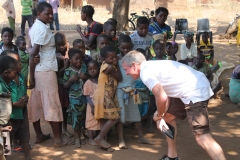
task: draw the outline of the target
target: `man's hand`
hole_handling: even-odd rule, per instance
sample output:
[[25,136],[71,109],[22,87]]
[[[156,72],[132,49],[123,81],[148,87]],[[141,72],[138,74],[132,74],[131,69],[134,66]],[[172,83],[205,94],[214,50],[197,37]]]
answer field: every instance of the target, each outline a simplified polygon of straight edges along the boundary
[[167,129],[169,129],[164,119],[163,118],[160,120],[156,121],[157,127],[162,133],[163,130],[163,126]]

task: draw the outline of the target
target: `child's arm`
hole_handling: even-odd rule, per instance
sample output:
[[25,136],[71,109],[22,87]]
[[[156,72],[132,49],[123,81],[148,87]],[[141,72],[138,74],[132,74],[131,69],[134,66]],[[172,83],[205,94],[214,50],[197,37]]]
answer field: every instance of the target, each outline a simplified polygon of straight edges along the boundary
[[86,74],[81,72],[79,76],[83,81],[87,80],[88,78],[88,76]]
[[108,66],[103,72],[107,75],[111,74],[114,78],[114,80],[115,78],[117,82],[123,81],[122,80],[122,76],[118,65],[118,63],[116,67],[117,67],[117,71],[116,69],[113,65],[108,65]]
[[71,76],[64,84],[64,88],[69,88],[73,82],[77,81],[79,79],[77,75],[76,76],[75,74]]
[[[64,74],[65,69],[69,67],[70,63],[68,59],[66,58],[63,59],[63,60],[59,58],[57,58],[58,64],[59,64],[60,61],[64,61],[64,66],[63,67],[58,69],[57,75],[59,76],[63,76]],[[58,65],[58,66],[59,66],[60,65]]]
[[25,96],[23,97],[19,100],[17,102],[13,102],[13,107],[17,107],[22,108],[26,106],[27,106],[28,100],[28,96]]
[[7,131],[5,132],[9,132],[13,129],[12,128],[11,126],[6,126],[4,127],[0,127],[0,132]]
[[91,107],[91,112],[94,116],[94,105],[89,95],[87,97],[86,95],[87,102]]
[[81,37],[85,44],[86,46],[87,44],[88,48],[92,46],[94,43],[96,39],[96,36],[92,34],[89,34],[91,35],[87,38],[84,36],[81,30],[81,29],[80,25],[77,25],[76,28],[77,31]]

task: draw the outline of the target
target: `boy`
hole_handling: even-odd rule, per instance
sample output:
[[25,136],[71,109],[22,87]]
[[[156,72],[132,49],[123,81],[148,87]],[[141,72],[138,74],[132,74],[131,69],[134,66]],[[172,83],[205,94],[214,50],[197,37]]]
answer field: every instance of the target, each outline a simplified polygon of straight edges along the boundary
[[118,44],[118,39],[116,37],[116,27],[115,23],[114,23],[110,21],[106,21],[103,26],[103,28],[104,34],[110,38],[110,43],[112,47],[114,47],[117,54],[119,53]]
[[145,17],[139,17],[137,20],[137,31],[136,31],[130,35],[131,40],[133,44],[133,50],[136,50],[137,48],[141,48],[145,50],[146,48],[150,46],[153,39],[151,33],[148,32],[149,22],[149,20]]
[[213,64],[214,66],[216,62],[214,60],[214,46],[209,42],[211,41],[208,41],[209,36],[208,32],[204,32],[203,34],[202,32],[202,41],[201,39],[200,43],[197,48],[198,50],[198,54],[203,54],[205,58],[205,63],[209,64],[210,68]]
[[14,37],[16,36],[15,33],[15,17],[16,17],[14,4],[13,1],[14,0],[6,0],[6,2],[1,6],[6,10],[6,14],[8,18],[10,28],[12,29],[14,33]]
[[11,126],[8,125],[8,121],[9,121],[12,110],[11,94],[11,90],[9,86],[7,84],[15,78],[17,74],[17,69],[18,63],[14,58],[7,56],[0,56],[0,112],[1,110],[0,115],[0,159],[1,159],[5,160],[4,153],[6,150],[4,149],[5,145],[5,143],[3,139],[3,131],[11,131]]

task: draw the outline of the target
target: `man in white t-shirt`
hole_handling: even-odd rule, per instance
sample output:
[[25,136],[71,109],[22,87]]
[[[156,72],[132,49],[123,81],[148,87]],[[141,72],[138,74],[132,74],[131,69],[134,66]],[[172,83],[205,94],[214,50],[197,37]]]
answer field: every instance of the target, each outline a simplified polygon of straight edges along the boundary
[[149,22],[147,18],[145,17],[139,17],[137,20],[137,31],[133,32],[130,36],[131,39],[133,44],[133,50],[137,50],[135,49],[140,48],[144,50],[151,45],[151,43],[153,39],[152,34],[148,32]]
[[[209,119],[207,110],[208,100],[213,94],[209,82],[204,74],[195,70],[188,66],[174,61],[146,61],[145,57],[140,52],[132,51],[122,58],[123,67],[126,72],[126,74],[132,76],[133,79],[141,78],[143,82],[154,94],[156,101],[157,110],[154,116],[154,119],[157,123],[158,128],[162,131],[163,127],[168,128],[165,121],[176,128],[175,118],[183,119],[187,116],[189,124],[192,128],[193,133],[197,142],[202,148],[206,150],[210,157],[215,160],[225,160],[225,157],[221,147],[211,136],[209,126]],[[176,134],[174,140],[167,137],[168,145],[168,154],[163,156],[162,160],[178,160],[176,148]],[[185,107],[181,104],[181,100],[184,103]]]

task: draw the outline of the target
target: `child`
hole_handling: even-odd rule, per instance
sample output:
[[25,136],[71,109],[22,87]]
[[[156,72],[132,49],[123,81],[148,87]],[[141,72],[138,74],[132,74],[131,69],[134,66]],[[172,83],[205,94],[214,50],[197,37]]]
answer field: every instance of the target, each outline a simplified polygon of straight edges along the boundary
[[156,56],[151,58],[153,59],[151,60],[167,60],[168,58],[166,50],[166,43],[165,45],[164,41],[160,40],[156,40],[153,44],[153,49]]
[[176,55],[178,51],[179,48],[178,43],[177,43],[173,41],[172,44],[173,48],[171,49],[173,50],[171,58],[173,61],[177,61]]
[[1,6],[6,10],[6,14],[8,18],[10,28],[13,30],[14,36],[14,37],[16,36],[15,33],[15,19],[16,17],[14,4],[13,0],[6,0],[6,2]]
[[92,60],[92,59],[89,55],[85,54],[85,45],[83,40],[81,39],[75,39],[73,42],[73,48],[78,48],[80,51],[81,49],[81,51],[84,55],[83,60],[86,66],[87,66],[88,62]]
[[[9,50],[5,50],[2,54],[3,55],[7,55],[17,60],[18,61],[17,74],[14,80],[12,80],[9,84],[9,86],[12,92],[11,91],[12,107],[12,112],[10,117],[10,121],[12,126],[12,130],[10,134],[11,135],[11,139],[14,140],[14,139],[19,140],[22,148],[25,155],[25,160],[29,160],[31,159],[30,154],[30,146],[29,142],[30,140],[29,123],[27,113],[27,106],[28,100],[27,91],[24,79],[24,75],[21,74],[21,63],[19,54],[17,52]],[[15,148],[19,148],[19,146],[12,146]]]
[[2,29],[1,33],[1,37],[3,41],[3,44],[0,45],[0,56],[1,54],[4,50],[13,50],[17,52],[18,52],[18,50],[17,46],[15,46],[12,42],[14,34],[12,29],[8,27],[6,27]]
[[171,42],[167,42],[166,45],[166,49],[168,60],[172,60],[171,57],[172,59],[173,51],[173,46]]
[[116,27],[117,25],[117,20],[113,18],[110,18],[106,21],[112,22]]
[[209,64],[210,66],[210,67],[216,63],[214,59],[214,47],[212,44],[211,45],[209,40],[208,42],[209,36],[208,32],[204,32],[203,34],[202,32],[202,40],[201,40],[199,45],[198,46],[198,54],[203,54],[205,58],[205,63]]
[[155,14],[156,18],[156,22],[151,23],[149,26],[149,27],[148,31],[154,35],[158,35],[162,37],[161,40],[164,40],[165,42],[172,37],[171,29],[169,25],[165,24],[166,21],[168,16],[169,12],[166,8],[162,7],[160,7],[156,9]]
[[111,42],[110,41],[111,46],[113,46],[115,48],[117,55],[119,51],[118,48],[118,39],[116,37],[116,25],[113,23],[109,21],[108,21],[106,22],[105,22],[103,26],[104,34],[108,36],[110,38]]
[[64,34],[59,32],[58,31],[55,35],[55,41],[57,58],[58,66],[57,78],[58,82],[58,92],[60,101],[62,108],[63,115],[62,130],[62,134],[68,136],[68,137],[72,137],[73,135],[67,131],[67,111],[69,104],[69,100],[68,91],[63,85],[63,78],[65,69],[67,69],[68,68],[70,63],[69,62],[68,58],[66,58],[67,46],[67,40]]
[[136,50],[137,48],[141,48],[145,50],[146,48],[150,46],[152,41],[153,41],[152,34],[148,32],[149,22],[147,18],[145,17],[139,17],[137,20],[137,31],[133,32],[130,36],[131,40],[133,44],[133,48],[131,49]]
[[[111,44],[111,40],[108,36],[104,34],[100,34],[97,39],[97,49],[99,53],[100,54],[100,50],[106,46],[110,46]],[[101,55],[100,55],[100,59],[98,61],[99,64],[102,64],[103,61]]]
[[21,69],[21,74],[22,74],[24,78],[25,84],[27,84],[28,75],[29,59],[29,54],[27,53],[26,46],[26,41],[24,37],[22,36],[18,36],[15,42],[16,46],[18,47],[20,58],[22,68]]
[[88,104],[87,102],[86,119],[85,126],[88,132],[88,135],[89,139],[88,144],[93,145],[93,146],[98,145],[94,142],[93,138],[95,131],[100,130],[100,125],[99,121],[94,118],[94,106],[93,101],[94,103],[93,95],[94,97],[94,92],[96,89],[98,83],[99,69],[99,65],[97,61],[90,61],[88,64],[88,74],[90,77],[86,82],[84,85],[84,93],[83,93],[86,97]]
[[132,43],[131,38],[127,35],[121,35],[119,39],[119,49],[120,51],[118,64],[122,75],[122,81],[118,83],[116,95],[117,95],[119,106],[121,109],[120,120],[117,124],[117,126],[119,137],[119,148],[122,149],[126,149],[127,147],[124,141],[123,136],[123,132],[122,123],[129,122],[133,122],[135,123],[135,127],[138,132],[138,142],[140,143],[147,144],[152,144],[146,138],[145,140],[143,133],[142,134],[141,117],[140,112],[138,106],[139,105],[134,102],[132,93],[130,92],[134,92],[135,84],[135,82],[133,78],[127,75],[126,75],[125,71],[122,66],[122,60],[121,62],[122,57],[132,50]]
[[9,56],[0,56],[0,110],[1,108],[0,117],[0,159],[1,159],[5,160],[4,153],[5,147],[5,143],[3,137],[3,131],[11,131],[12,127],[8,125],[8,124],[12,110],[11,93],[12,91],[8,85],[12,80],[16,78],[17,74],[17,72],[18,62],[13,58]]
[[74,131],[75,143],[75,147],[81,147],[81,144],[85,144],[83,141],[82,143],[80,138],[81,132],[81,130],[85,123],[85,118],[86,100],[85,96],[83,94],[83,83],[87,78],[86,74],[87,70],[86,66],[82,61],[84,55],[80,50],[75,48],[71,48],[68,53],[70,63],[70,67],[66,69],[65,70],[63,79],[64,81],[64,87],[68,89],[69,91],[69,111],[68,124],[71,124]]
[[122,80],[122,76],[120,71],[119,68],[117,60],[117,55],[114,48],[110,46],[106,46],[100,50],[100,53],[103,60],[103,62],[101,66],[100,73],[98,79],[98,84],[96,89],[94,93],[94,115],[95,119],[103,121],[106,120],[106,123],[104,123],[99,134],[98,135],[94,140],[96,143],[105,149],[110,150],[108,151],[113,151],[110,144],[107,143],[104,139],[111,127],[118,122],[120,117],[119,113],[120,109],[118,105],[116,94],[117,84],[119,82]]

